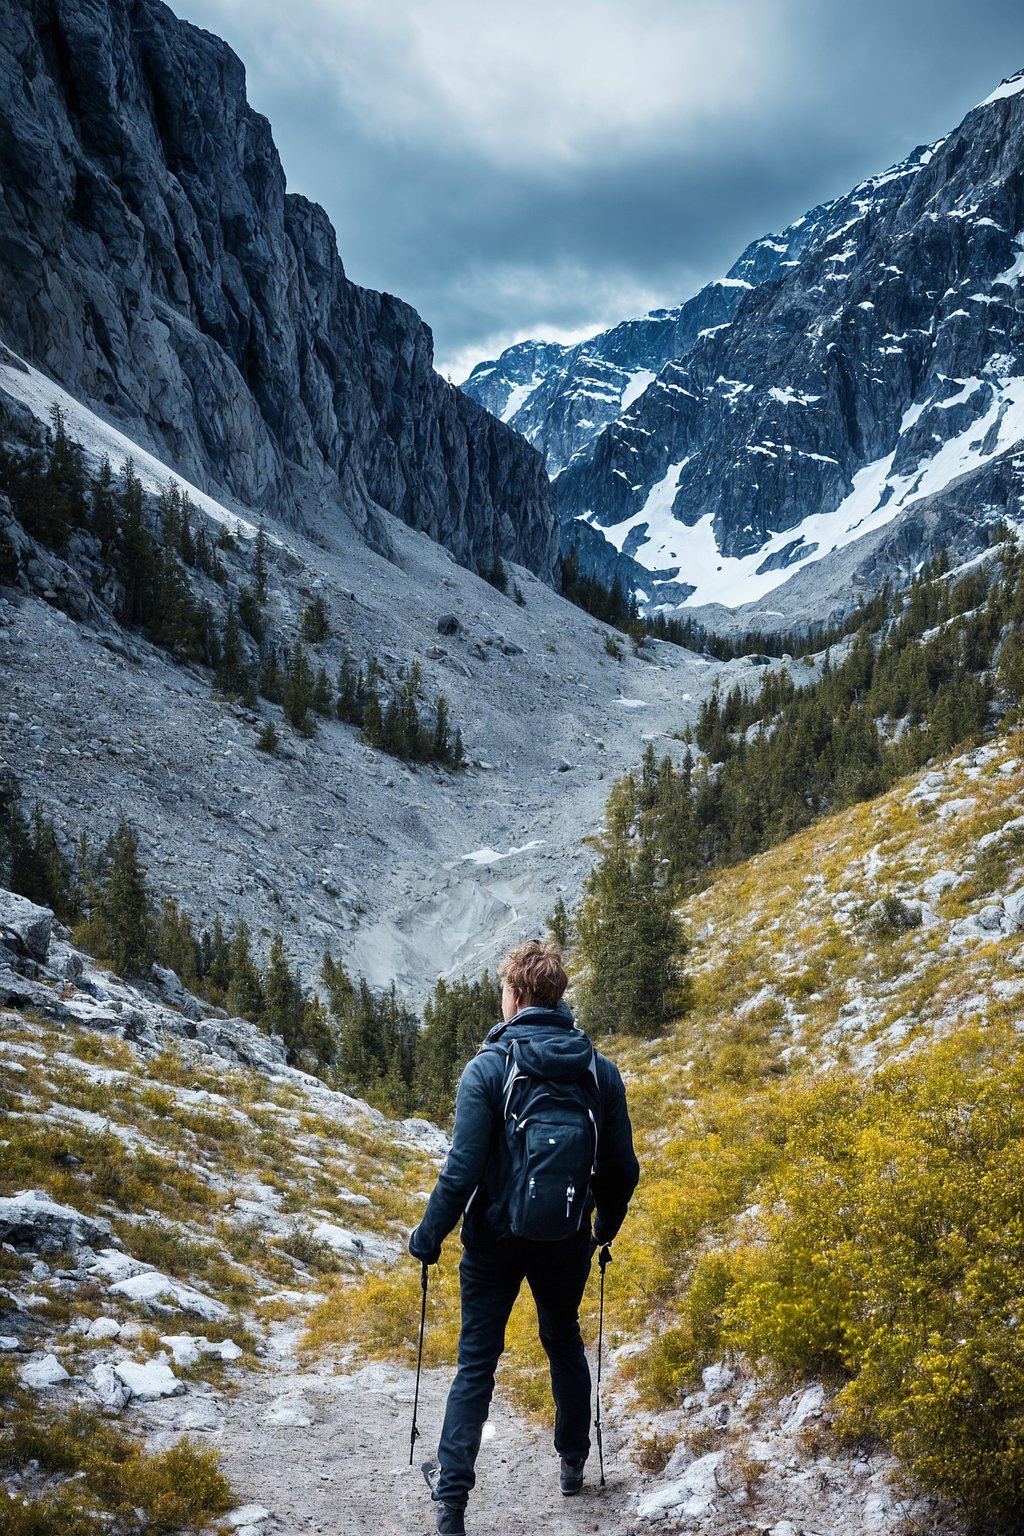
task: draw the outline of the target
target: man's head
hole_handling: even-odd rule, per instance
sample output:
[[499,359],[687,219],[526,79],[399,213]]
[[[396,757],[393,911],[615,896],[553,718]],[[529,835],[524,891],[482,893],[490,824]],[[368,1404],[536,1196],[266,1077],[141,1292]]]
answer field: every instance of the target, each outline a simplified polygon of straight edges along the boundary
[[507,1020],[526,1007],[535,1006],[553,1009],[561,999],[569,983],[560,951],[555,945],[530,940],[511,950],[504,958],[499,967],[499,978],[502,983],[502,1016]]

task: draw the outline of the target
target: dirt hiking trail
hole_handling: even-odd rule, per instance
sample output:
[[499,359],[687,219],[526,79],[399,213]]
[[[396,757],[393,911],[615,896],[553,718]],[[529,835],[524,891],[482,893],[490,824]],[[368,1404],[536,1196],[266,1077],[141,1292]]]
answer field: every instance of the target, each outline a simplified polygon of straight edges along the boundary
[[[329,1359],[310,1369],[299,1364],[294,1354],[295,1332],[275,1331],[265,1372],[244,1375],[237,1393],[217,1401],[218,1426],[211,1436],[238,1499],[246,1504],[261,1504],[274,1517],[259,1526],[260,1536],[294,1533],[312,1536],[424,1536],[435,1531],[435,1509],[419,1466],[435,1454],[451,1370],[425,1371],[421,1380],[415,1465],[408,1465],[415,1373],[404,1368],[374,1362],[346,1375],[334,1371]],[[605,1425],[606,1488],[600,1490],[596,1445],[588,1465],[584,1493],[566,1500],[560,1493],[550,1423],[529,1424],[495,1398],[477,1465],[477,1482],[467,1513],[468,1536],[570,1536],[598,1532],[624,1536],[634,1528],[626,1510],[635,1487],[635,1469],[622,1457],[614,1424]]]

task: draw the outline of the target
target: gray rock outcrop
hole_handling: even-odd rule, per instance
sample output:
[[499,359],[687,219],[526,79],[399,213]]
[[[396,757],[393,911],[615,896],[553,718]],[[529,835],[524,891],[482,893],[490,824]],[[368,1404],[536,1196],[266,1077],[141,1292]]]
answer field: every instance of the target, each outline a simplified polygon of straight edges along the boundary
[[332,226],[322,208],[288,191],[269,123],[246,102],[244,67],[226,43],[176,18],[159,0],[53,0],[52,4],[4,6],[0,12],[0,293],[0,332],[9,347],[120,424],[183,474],[217,495],[310,527],[343,511],[377,548],[388,544],[380,507],[444,544],[464,565],[487,567],[497,553],[557,582],[558,527],[542,458],[513,432],[433,372],[431,331],[402,300],[357,286],[346,277]]
[[15,953],[43,963],[47,959],[54,919],[53,912],[7,890],[0,890],[0,943]]
[[56,1202],[40,1190],[23,1190],[10,1197],[0,1199],[0,1240],[16,1248],[36,1253],[73,1251],[84,1245],[111,1241],[110,1226],[105,1220],[87,1216],[73,1208]]

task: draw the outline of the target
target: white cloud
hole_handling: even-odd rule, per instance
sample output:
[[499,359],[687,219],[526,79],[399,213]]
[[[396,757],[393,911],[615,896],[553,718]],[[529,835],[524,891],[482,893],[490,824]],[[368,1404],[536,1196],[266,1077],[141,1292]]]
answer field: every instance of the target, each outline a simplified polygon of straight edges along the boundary
[[[466,346],[438,355],[434,362],[438,371],[460,383],[480,360],[493,357],[517,342],[538,337],[568,344],[583,340],[629,316],[641,315],[662,304],[675,303],[687,295],[674,290],[669,296],[637,282],[631,273],[606,269],[596,272],[575,262],[559,261],[544,266],[508,263],[476,264],[459,278],[460,301],[480,314],[505,317],[513,314],[522,317],[514,327],[499,324]],[[566,308],[571,308],[576,318],[566,321]]]
[[522,0],[500,6],[465,0],[293,0],[284,8],[275,0],[184,0],[186,16],[214,30],[246,31],[265,71],[282,78],[327,78],[366,134],[414,145],[427,133],[436,147],[448,143],[463,153],[470,147],[497,166],[546,165],[555,175],[595,156],[626,157],[641,143],[699,131],[720,119],[744,117],[782,94],[792,52],[784,46],[788,30],[799,25],[800,0],[638,0]]

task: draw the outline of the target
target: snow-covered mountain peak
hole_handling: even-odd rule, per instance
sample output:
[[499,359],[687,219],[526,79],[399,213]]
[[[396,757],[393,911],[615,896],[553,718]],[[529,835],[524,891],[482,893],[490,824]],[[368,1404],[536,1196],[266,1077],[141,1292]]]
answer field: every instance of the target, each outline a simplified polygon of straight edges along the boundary
[[996,89],[979,104],[979,108],[987,107],[1001,100],[1007,99],[1024,91],[1024,68],[1004,79]]
[[[956,536],[965,554],[995,519],[1020,524],[1024,312],[1021,307],[1024,211],[1018,172],[1024,147],[1024,70],[996,91],[954,131],[747,247],[725,277],[670,312],[674,323],[656,335],[634,320],[579,345],[524,401],[511,422],[548,453],[560,505],[564,548],[577,550],[583,574],[624,581],[653,605],[718,606],[714,618],[787,587],[771,604],[795,622],[827,602],[829,613],[854,601],[851,573],[865,559],[872,579],[910,572],[932,547]],[[656,375],[615,408],[624,337],[635,346],[627,361]],[[576,376],[584,358],[590,380],[604,372],[603,414]],[[669,338],[677,350],[655,350]]]

